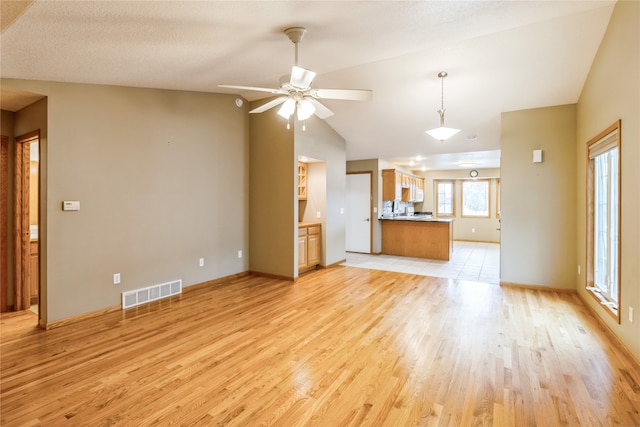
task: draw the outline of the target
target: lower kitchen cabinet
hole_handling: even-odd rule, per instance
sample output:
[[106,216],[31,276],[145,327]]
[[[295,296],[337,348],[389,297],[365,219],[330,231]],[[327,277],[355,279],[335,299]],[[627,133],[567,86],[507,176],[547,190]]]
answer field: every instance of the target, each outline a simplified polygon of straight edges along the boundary
[[298,235],[298,267],[299,273],[316,267],[320,264],[321,258],[321,224],[310,224],[304,223],[299,226]]

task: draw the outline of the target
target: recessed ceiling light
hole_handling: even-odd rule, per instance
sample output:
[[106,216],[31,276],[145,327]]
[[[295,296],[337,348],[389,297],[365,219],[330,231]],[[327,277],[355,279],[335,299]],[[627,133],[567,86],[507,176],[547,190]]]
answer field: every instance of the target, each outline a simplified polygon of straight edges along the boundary
[[417,155],[415,159],[415,160],[419,162],[420,161],[422,160],[422,156],[421,155]]
[[476,165],[478,163],[474,162],[461,162],[456,165],[459,167],[471,167]]
[[414,166],[415,164],[415,163],[412,159],[409,163],[410,166]]

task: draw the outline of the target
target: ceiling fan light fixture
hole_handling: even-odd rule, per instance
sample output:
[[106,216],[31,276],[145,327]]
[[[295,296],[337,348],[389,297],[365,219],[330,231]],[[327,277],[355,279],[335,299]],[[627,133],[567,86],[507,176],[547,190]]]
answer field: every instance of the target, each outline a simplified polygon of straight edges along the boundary
[[429,130],[425,132],[431,136],[443,142],[458,133],[461,130],[452,128],[445,127],[445,122],[444,115],[445,111],[444,106],[444,78],[449,74],[443,71],[437,74],[441,81],[441,108],[437,111],[440,117],[440,127]]
[[298,102],[297,109],[297,116],[298,120],[302,121],[307,119],[311,117],[315,113],[316,109],[314,105],[310,101],[306,100],[301,100],[303,101]]
[[296,65],[292,67],[292,71],[290,79],[290,84],[297,88],[304,89],[309,88],[311,84],[316,75],[316,73]]
[[286,119],[290,119],[288,118],[294,113],[296,105],[296,101],[294,99],[290,98],[289,97],[282,105],[279,110],[277,114]]

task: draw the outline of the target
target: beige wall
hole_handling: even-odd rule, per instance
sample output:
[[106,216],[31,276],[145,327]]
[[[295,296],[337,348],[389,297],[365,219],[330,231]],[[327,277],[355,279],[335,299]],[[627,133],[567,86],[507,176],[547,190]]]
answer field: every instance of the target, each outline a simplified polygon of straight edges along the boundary
[[[294,131],[286,129],[286,122],[276,114],[278,109],[274,108],[263,113],[250,115],[250,186],[249,190],[250,204],[250,271],[288,278],[295,278],[297,266],[297,247],[294,243],[297,233],[297,160],[294,149]],[[254,108],[265,101],[258,101],[249,107]]]
[[[640,58],[640,3],[633,1],[618,1],[610,20],[608,28],[593,63],[577,105],[577,141],[574,152],[577,164],[577,251],[575,263],[585,266],[586,250],[586,202],[585,198],[586,162],[586,142],[617,120],[621,119],[621,195],[622,199],[621,212],[621,324],[617,324],[585,291],[585,274],[576,277],[576,286],[580,295],[640,361],[640,176],[638,172],[640,165]],[[635,310],[634,323],[630,322],[628,316],[629,306]]]
[[[322,229],[323,265],[332,265],[346,260],[345,243],[345,222],[346,218],[343,212],[346,204],[346,144],[344,139],[323,120],[314,116],[306,121],[306,130],[303,130],[297,122],[295,128],[295,155],[294,159],[296,166],[298,156],[306,156],[323,161],[322,165],[310,166],[313,174],[311,191],[315,193],[312,200],[319,209],[311,210],[312,218],[305,217],[305,219],[319,220],[313,216],[319,210],[321,214]],[[325,202],[323,212],[321,197],[323,189],[317,187],[324,185]],[[323,182],[321,168],[325,169]],[[297,251],[296,253],[296,272],[297,270]],[[297,175],[294,182],[297,186]],[[297,235],[293,242],[297,242]],[[297,233],[297,225],[295,229]]]
[[[8,137],[9,149],[8,156],[11,160],[15,156],[14,143],[14,131],[15,113],[3,110],[0,110],[0,134]],[[6,273],[9,284],[14,283],[14,254],[13,245],[7,244],[7,269]],[[14,212],[13,203],[10,196],[7,208],[7,235],[11,243],[14,227]],[[10,160],[7,169],[7,188],[14,188],[14,162]],[[10,305],[14,304],[14,297],[13,286],[8,286],[7,304]],[[4,277],[3,270],[5,268],[0,262],[0,277]],[[0,179],[4,175],[0,173]]]
[[[42,225],[45,262],[44,270],[48,300],[45,320],[49,322],[107,307],[119,305],[122,291],[148,286],[180,278],[186,286],[248,270],[247,258],[237,259],[237,250],[248,253],[248,172],[249,124],[247,107],[236,108],[233,96],[187,92],[31,81],[3,80],[2,84],[18,89],[39,93],[48,96],[45,117],[48,129],[43,150],[43,192],[48,208]],[[62,200],[80,200],[80,212],[62,212]],[[122,282],[119,286],[112,283],[113,273],[121,273]],[[20,129],[21,123],[16,119],[16,135],[34,129]],[[205,258],[205,267],[198,267],[199,257]]]
[[[520,284],[570,289],[575,287],[576,259],[576,178],[575,137],[576,105],[567,105],[503,113],[501,122],[501,281]],[[543,163],[532,163],[532,153],[536,149],[543,149]]]
[[[299,218],[322,223],[322,265],[330,265],[345,259],[344,216],[339,209],[344,206],[346,186],[346,149],[344,139],[322,120],[312,117],[306,121],[306,130],[302,131],[300,123],[292,119],[291,130],[286,130],[286,121],[277,115],[278,108],[274,108],[263,113],[251,115],[251,148],[250,225],[251,271],[292,279],[298,276],[297,230]],[[297,198],[297,160],[300,155],[320,160],[321,164],[310,164],[310,185],[309,192],[314,193],[304,206],[308,211],[300,214]],[[316,211],[321,213],[321,219],[315,217]],[[265,102],[257,101],[251,108]]]
[[[490,218],[462,218],[462,198],[461,181],[456,181],[456,192],[455,197],[456,215],[454,223],[454,240],[476,241],[498,243],[500,242],[500,222],[497,216],[497,195],[496,178],[500,177],[500,169],[479,169],[478,179],[490,179],[489,192],[490,201],[489,205],[490,211]],[[435,215],[435,193],[434,180],[440,179],[459,180],[470,179],[469,173],[469,169],[458,169],[454,170],[440,170],[436,171],[414,172],[419,176],[425,177],[425,189],[424,194],[425,200],[421,205],[420,211],[433,212]]]

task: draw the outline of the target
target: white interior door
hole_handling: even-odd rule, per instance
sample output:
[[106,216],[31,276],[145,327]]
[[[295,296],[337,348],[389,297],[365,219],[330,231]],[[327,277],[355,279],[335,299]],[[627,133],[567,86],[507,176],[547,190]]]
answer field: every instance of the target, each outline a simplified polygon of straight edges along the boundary
[[346,251],[352,252],[371,253],[371,173],[363,173],[361,174],[347,174],[346,235]]

